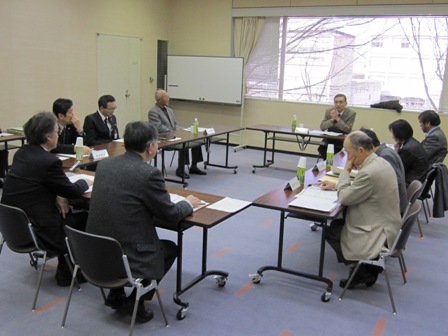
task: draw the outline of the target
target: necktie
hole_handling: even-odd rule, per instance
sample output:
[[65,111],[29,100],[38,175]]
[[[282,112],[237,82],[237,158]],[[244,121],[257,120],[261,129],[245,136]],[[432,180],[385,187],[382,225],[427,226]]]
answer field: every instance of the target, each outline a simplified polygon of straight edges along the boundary
[[169,117],[168,114],[166,107],[163,107],[162,110],[163,111],[171,126],[172,128],[173,126]]
[[112,125],[109,118],[107,116],[104,120],[105,123],[109,130],[109,134],[112,139]]
[[67,128],[63,127],[60,132],[59,137],[60,142],[59,140],[59,142],[63,144],[66,144],[66,129]]

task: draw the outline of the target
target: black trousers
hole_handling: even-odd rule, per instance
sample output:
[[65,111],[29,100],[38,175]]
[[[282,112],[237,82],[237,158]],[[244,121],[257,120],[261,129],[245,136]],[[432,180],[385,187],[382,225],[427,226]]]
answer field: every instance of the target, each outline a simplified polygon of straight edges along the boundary
[[[192,157],[191,164],[193,167],[197,165],[198,162],[203,162],[202,146],[198,146],[196,147],[192,147],[191,150]],[[182,171],[183,169],[183,165],[188,165],[190,162],[189,157],[188,148],[185,148],[182,152],[182,150],[179,151],[178,162],[178,167],[177,169]],[[182,154],[183,152],[183,156],[182,158]]]
[[6,150],[0,150],[0,178],[5,178],[6,174],[8,170],[8,151]]
[[327,152],[328,144],[333,144],[334,146],[334,154],[338,153],[339,152],[343,149],[343,142],[339,140],[333,140],[329,139],[331,140],[325,140],[322,145],[321,144],[318,148],[318,150],[320,157],[324,160],[326,160],[326,156]]

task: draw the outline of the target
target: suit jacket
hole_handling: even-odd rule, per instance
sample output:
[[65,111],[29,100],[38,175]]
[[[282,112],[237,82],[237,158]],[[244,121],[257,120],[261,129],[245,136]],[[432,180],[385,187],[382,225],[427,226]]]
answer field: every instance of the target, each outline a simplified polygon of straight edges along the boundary
[[376,154],[386,160],[391,165],[395,172],[397,177],[399,194],[400,202],[400,211],[402,214],[405,210],[408,204],[407,190],[406,186],[405,173],[404,167],[400,157],[397,152],[393,149],[382,143],[377,150]]
[[64,236],[62,227],[63,223],[62,217],[56,205],[56,196],[60,196],[68,198],[74,198],[79,197],[88,189],[88,185],[84,180],[80,180],[75,183],[70,182],[63,170],[61,161],[54,155],[48,152],[40,145],[28,144],[21,147],[14,156],[13,162],[4,185],[2,199],[2,203],[9,205],[18,207],[25,211],[36,230],[36,232],[44,247],[52,253],[57,254],[62,250],[65,250]]
[[173,110],[167,106],[166,108],[168,116],[168,119],[161,107],[156,104],[152,107],[148,113],[148,119],[150,123],[154,125],[157,129],[159,133],[169,132],[170,131],[174,131],[180,129],[180,126],[175,118]]
[[116,136],[113,138],[110,131],[108,126],[105,124],[98,111],[94,113],[86,116],[84,122],[84,131],[86,135],[86,145],[91,146],[113,142],[112,141],[119,138],[118,130],[117,126],[117,121],[115,115],[112,115],[111,119],[112,121],[112,127],[115,131]]
[[80,135],[77,131],[74,125],[67,125],[61,132],[58,138],[58,146],[50,152],[54,153],[75,154],[74,145],[76,143],[77,137],[83,137],[84,139],[84,135]]
[[356,112],[349,108],[345,108],[344,112],[340,118],[340,120],[335,123],[331,118],[330,113],[335,108],[333,107],[327,109],[325,113],[324,118],[320,125],[321,131],[326,130],[334,132],[342,133],[347,134],[351,132],[355,121],[356,116]]
[[192,208],[188,202],[182,201],[176,204],[172,203],[161,172],[156,168],[144,162],[138,153],[128,151],[120,156],[102,160],[98,165],[95,177],[95,184],[91,198],[89,214],[86,231],[92,233],[112,237],[119,241],[128,258],[133,275],[147,279],[161,279],[164,274],[164,264],[163,253],[155,225],[156,221],[162,221],[172,229],[177,229],[178,222],[193,212]]
[[407,187],[413,180],[418,180],[423,183],[425,177],[428,170],[428,162],[427,155],[423,147],[415,138],[411,137],[406,141],[398,151],[398,153],[402,161],[405,171],[405,178]]
[[352,183],[348,172],[344,171],[340,174],[337,186],[338,197],[342,205],[347,206],[345,222],[341,235],[341,248],[345,259],[352,260],[372,259],[378,256],[387,240],[387,246],[391,248],[401,225],[401,219],[399,205],[398,185],[395,172],[387,162],[373,153],[364,161]]
[[447,153],[447,141],[446,137],[444,133],[440,127],[435,127],[429,132],[425,138],[421,143],[427,154],[428,159],[429,163],[430,168],[434,163],[439,162],[443,162]]

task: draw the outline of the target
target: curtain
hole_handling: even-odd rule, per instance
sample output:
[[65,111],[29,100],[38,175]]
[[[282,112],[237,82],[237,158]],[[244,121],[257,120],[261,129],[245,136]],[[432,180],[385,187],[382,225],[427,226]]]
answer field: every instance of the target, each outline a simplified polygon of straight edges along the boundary
[[246,64],[249,58],[257,43],[264,22],[264,18],[252,17],[248,18],[245,17],[241,18],[234,18],[234,57],[244,57],[244,64]]

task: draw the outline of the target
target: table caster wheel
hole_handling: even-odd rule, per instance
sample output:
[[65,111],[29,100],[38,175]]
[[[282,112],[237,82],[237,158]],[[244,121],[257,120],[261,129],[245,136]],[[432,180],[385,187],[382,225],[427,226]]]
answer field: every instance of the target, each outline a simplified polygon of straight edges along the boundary
[[311,226],[310,227],[311,231],[317,231],[318,225],[314,223],[309,225]]
[[259,284],[261,281],[262,275],[257,273],[253,274],[249,274],[249,276],[254,284]]
[[321,297],[321,301],[324,302],[328,302],[330,301],[331,293],[332,292],[324,292]]
[[180,309],[179,309],[176,315],[177,319],[179,320],[183,320],[186,316],[186,315],[188,308],[182,308]]
[[214,277],[219,287],[224,287],[226,284],[227,278],[223,276],[219,276],[219,275]]
[[252,171],[253,175],[256,171],[254,168]]
[[234,174],[237,174],[237,170],[234,170]]

